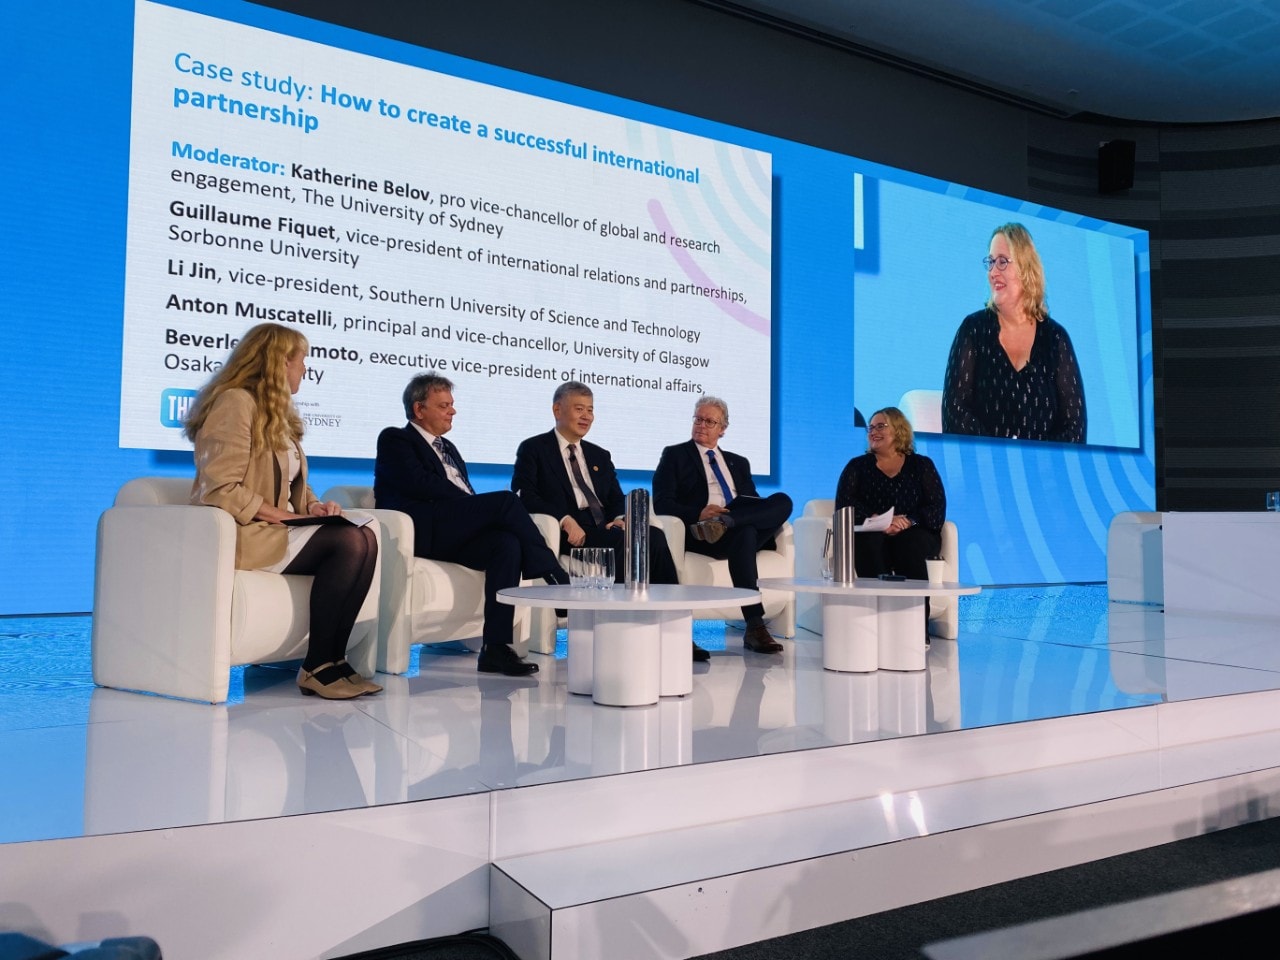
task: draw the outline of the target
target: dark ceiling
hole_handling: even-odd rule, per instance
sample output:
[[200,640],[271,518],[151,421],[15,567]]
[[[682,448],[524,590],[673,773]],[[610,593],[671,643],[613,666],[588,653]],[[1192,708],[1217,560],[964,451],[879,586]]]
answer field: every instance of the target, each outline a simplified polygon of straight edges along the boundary
[[1280,0],[869,0],[697,0],[709,5],[754,15],[894,59],[1063,115],[1094,114],[1126,120],[1165,122],[1216,122],[1280,117]]

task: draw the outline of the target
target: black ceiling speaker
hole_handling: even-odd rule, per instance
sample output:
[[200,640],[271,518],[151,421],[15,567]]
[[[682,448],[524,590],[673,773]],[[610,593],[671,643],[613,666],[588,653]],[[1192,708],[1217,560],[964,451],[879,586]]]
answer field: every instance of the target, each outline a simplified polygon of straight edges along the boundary
[[1134,179],[1136,144],[1133,140],[1117,139],[1100,143],[1098,150],[1098,189],[1100,193],[1107,194],[1127,190],[1133,187]]

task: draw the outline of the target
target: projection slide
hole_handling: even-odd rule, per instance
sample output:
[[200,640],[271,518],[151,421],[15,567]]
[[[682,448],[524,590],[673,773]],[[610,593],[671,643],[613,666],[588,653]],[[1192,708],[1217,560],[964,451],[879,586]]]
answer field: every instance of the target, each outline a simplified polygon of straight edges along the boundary
[[[308,427],[309,455],[371,458],[378,429],[404,419],[399,397],[409,377],[432,368],[455,380],[461,423],[502,425],[502,429],[468,430],[467,456],[478,462],[509,463],[518,438],[545,428],[555,383],[577,378],[594,387],[598,405],[647,411],[612,453],[622,468],[650,469],[698,394],[714,391],[730,401],[736,423],[770,424],[770,393],[748,385],[771,380],[772,157],[767,153],[143,1],[136,8],[120,427],[123,447],[188,449],[179,427],[195,391],[216,370],[245,330],[263,320],[294,325],[309,337],[312,352],[297,405]],[[768,428],[735,435],[735,446],[761,474],[772,468]]]

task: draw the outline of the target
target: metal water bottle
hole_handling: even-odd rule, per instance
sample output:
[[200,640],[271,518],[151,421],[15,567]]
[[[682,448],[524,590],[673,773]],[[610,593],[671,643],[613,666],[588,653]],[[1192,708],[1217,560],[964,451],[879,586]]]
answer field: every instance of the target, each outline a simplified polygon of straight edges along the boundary
[[841,583],[853,583],[856,578],[854,559],[854,530],[855,524],[854,507],[848,506],[835,511],[833,518],[833,554],[832,559],[833,581]]
[[642,592],[647,591],[649,584],[649,534],[650,495],[646,489],[633,489],[626,495],[625,524],[625,558],[624,581],[628,590]]

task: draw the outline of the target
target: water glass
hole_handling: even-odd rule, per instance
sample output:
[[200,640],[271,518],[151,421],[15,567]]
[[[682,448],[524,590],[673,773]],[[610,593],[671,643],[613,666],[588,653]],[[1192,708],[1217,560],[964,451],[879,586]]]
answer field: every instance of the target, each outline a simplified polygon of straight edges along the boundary
[[827,580],[833,579],[833,529],[827,528],[825,535],[824,544],[822,552],[820,568],[822,579]]
[[597,570],[599,579],[596,587],[601,590],[610,590],[615,582],[615,554],[613,548],[600,548]]
[[571,548],[567,572],[570,578],[570,584],[574,587],[587,587],[591,586],[588,558],[588,548]]
[[1266,493],[1266,505],[1268,510],[1273,511],[1280,511],[1280,491],[1271,491]]

